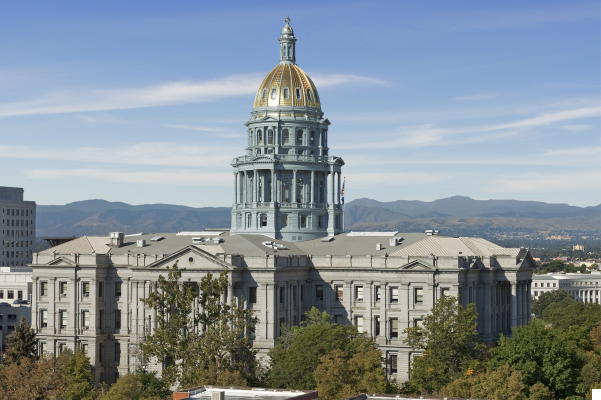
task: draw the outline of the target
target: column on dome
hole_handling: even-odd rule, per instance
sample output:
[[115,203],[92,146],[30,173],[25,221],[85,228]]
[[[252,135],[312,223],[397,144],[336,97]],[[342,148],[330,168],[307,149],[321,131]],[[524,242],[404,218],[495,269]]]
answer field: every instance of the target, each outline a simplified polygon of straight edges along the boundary
[[312,169],[311,172],[311,197],[310,201],[311,203],[315,203],[315,170]]
[[234,204],[235,206],[238,202],[238,172],[234,172]]
[[258,172],[256,168],[253,169],[252,188],[252,202],[254,203],[258,202],[258,195],[257,191],[258,185]]
[[275,191],[276,186],[275,182],[276,182],[275,170],[275,166],[272,166],[271,171],[271,196],[270,201],[271,203],[275,203],[276,201],[276,189]]
[[289,199],[292,204],[296,204],[297,194],[296,192],[297,188],[297,183],[296,185],[297,179],[297,169],[293,170],[293,177],[290,190],[291,192],[291,199]]
[[332,206],[334,205],[335,201],[334,192],[335,194],[334,181],[334,175],[335,175],[334,171],[334,167],[335,166],[331,165],[330,178],[330,186],[331,184],[330,193],[330,197]]

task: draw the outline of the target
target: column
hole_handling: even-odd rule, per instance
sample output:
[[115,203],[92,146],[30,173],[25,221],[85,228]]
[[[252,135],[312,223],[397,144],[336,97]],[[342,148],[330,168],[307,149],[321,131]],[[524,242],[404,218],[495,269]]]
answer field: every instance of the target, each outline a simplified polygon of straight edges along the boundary
[[252,180],[253,184],[251,189],[252,191],[252,202],[255,203],[258,201],[258,189],[257,191],[258,185],[258,178],[257,169],[253,169],[253,175]]
[[276,202],[277,195],[276,190],[276,172],[275,167],[271,169],[271,202],[274,203]]
[[491,310],[492,312],[492,284],[488,283],[483,283],[484,297],[484,323],[483,327],[484,333],[484,341],[488,342],[492,341],[491,331],[492,325]]
[[237,202],[238,196],[238,190],[237,179],[238,173],[236,172],[234,172],[234,206]]
[[340,205],[341,197],[341,172],[337,172],[338,181],[337,200],[337,204]]
[[297,170],[293,170],[293,177],[290,190],[291,196],[291,203],[295,204],[297,199],[297,192],[296,194],[297,187],[297,183],[296,185],[297,179]]
[[523,281],[522,284],[522,325],[527,325],[528,323],[528,311],[529,311],[527,307],[528,302],[527,299],[529,298],[528,289],[528,285],[527,281]]
[[528,324],[531,320],[531,312],[532,314],[531,307],[531,280],[528,280],[527,285],[527,322]]
[[315,171],[313,170],[311,170],[311,197],[310,201],[311,203],[315,203],[315,186],[316,188],[315,181]]
[[330,195],[332,207],[335,203],[335,199],[334,194],[335,193],[334,186],[334,167],[332,164],[330,174],[330,184],[331,186],[330,191],[331,197]]
[[518,313],[517,302],[517,283],[516,281],[512,281],[510,282],[511,288],[511,313],[510,318],[511,324],[511,328],[517,326],[518,322],[518,318],[517,311]]
[[323,179],[323,187],[321,195],[322,195],[322,203],[328,203],[328,195],[327,197],[328,189],[328,175],[327,171],[323,171],[322,173]]

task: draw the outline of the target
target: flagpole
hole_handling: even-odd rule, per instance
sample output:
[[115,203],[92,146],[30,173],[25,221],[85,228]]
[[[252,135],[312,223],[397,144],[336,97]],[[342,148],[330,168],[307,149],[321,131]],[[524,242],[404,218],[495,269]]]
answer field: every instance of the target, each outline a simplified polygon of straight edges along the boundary
[[[342,207],[343,215],[343,232],[341,233],[345,233],[345,204],[344,197],[345,193],[343,193],[343,203]],[[345,189],[345,181],[346,177],[344,177],[343,184],[343,192]]]

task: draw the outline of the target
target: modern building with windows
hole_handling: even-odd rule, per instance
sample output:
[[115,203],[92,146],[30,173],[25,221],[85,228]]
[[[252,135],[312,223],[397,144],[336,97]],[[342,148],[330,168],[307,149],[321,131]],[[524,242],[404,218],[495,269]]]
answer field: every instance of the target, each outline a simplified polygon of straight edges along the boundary
[[[323,118],[317,89],[310,79],[296,64],[296,41],[288,18],[280,39],[280,62],[260,84],[247,128],[248,140],[247,154],[233,161],[235,180],[231,230],[130,235],[116,232],[107,237],[81,237],[35,254],[33,258],[33,320],[41,350],[56,353],[65,348],[80,348],[87,352],[94,367],[97,382],[114,382],[119,375],[135,370],[141,362],[138,344],[157,327],[157,312],[145,306],[141,300],[157,289],[158,276],[165,275],[165,268],[177,262],[186,280],[197,286],[206,274],[227,271],[229,286],[222,299],[228,303],[234,298],[253,309],[259,320],[253,344],[264,357],[281,333],[281,324],[300,325],[305,312],[315,307],[332,315],[336,323],[354,325],[377,342],[386,360],[386,368],[390,378],[405,382],[413,358],[421,354],[403,344],[405,328],[421,324],[423,318],[442,295],[460,295],[461,304],[474,303],[479,314],[478,331],[483,341],[492,342],[530,319],[530,281],[534,262],[527,249],[503,248],[484,239],[442,236],[436,230],[423,233],[375,232],[342,233],[339,194],[339,175],[343,160],[329,155],[327,143],[329,122]],[[152,363],[147,367],[161,371],[161,365]]]
[[583,302],[600,303],[601,272],[597,271],[593,271],[589,274],[571,273],[554,273],[543,275],[533,275],[532,278],[531,296],[536,301],[543,293],[554,290],[564,290],[573,296],[576,301]]
[[21,267],[25,266],[32,261],[32,254],[35,249],[36,235],[36,203],[33,201],[23,201],[24,190],[22,188],[6,187],[0,187],[0,207],[2,211],[2,221],[0,246],[1,250],[0,261],[0,266]]
[[20,322],[23,317],[27,322],[31,323],[31,306],[27,302],[31,300],[32,286],[31,280],[32,274],[31,268],[27,267],[0,267],[0,338],[2,345],[2,351],[5,351],[5,340],[6,336],[13,332]]

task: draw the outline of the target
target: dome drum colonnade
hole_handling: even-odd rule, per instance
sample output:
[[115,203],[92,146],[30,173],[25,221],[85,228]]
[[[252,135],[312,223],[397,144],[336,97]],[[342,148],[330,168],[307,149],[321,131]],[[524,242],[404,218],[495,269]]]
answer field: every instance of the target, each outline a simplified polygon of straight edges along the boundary
[[246,124],[248,136],[246,155],[234,159],[234,202],[232,210],[231,234],[260,234],[288,241],[305,241],[342,232],[342,207],[340,203],[341,171],[344,162],[341,158],[328,155],[328,119],[324,118],[316,87],[306,73],[295,64],[295,38],[287,17],[280,41],[280,62],[263,80],[257,92],[250,120]]

